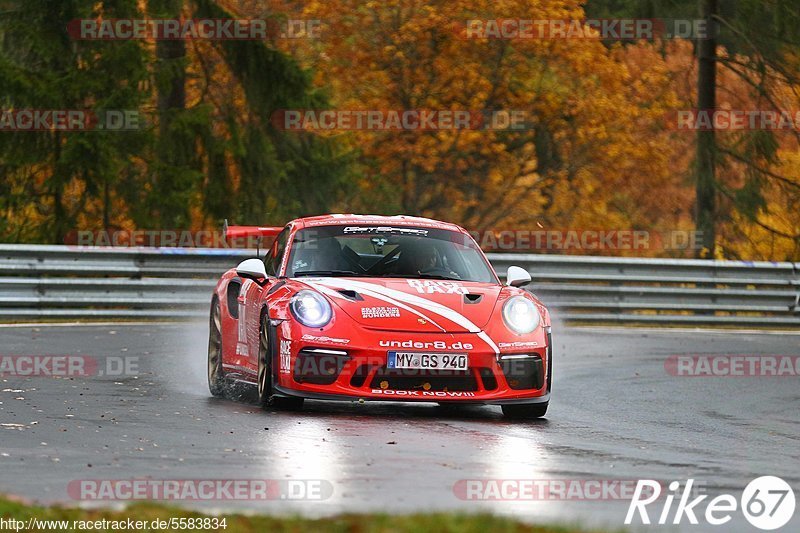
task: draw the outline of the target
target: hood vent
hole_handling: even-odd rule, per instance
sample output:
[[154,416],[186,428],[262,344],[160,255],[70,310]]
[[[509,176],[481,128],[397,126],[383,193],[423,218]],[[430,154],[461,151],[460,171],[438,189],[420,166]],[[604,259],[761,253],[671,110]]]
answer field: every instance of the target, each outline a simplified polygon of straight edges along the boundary
[[338,289],[337,291],[346,298],[352,301],[363,301],[363,297],[359,293],[354,290]]
[[480,294],[468,293],[464,295],[464,299],[465,303],[469,304],[473,304],[478,303],[480,302],[484,294]]

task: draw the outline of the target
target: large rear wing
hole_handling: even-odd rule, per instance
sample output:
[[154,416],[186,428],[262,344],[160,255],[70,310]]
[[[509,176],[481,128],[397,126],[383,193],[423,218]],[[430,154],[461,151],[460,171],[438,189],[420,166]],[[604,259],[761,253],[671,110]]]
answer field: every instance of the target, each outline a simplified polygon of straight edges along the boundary
[[244,226],[229,226],[226,218],[223,227],[223,234],[225,239],[248,237],[275,237],[284,229],[281,227]]
[[243,226],[229,226],[226,218],[223,227],[223,235],[226,242],[232,239],[238,239],[245,238],[249,239],[255,237],[256,256],[260,255],[260,251],[265,237],[275,238],[284,229],[281,227]]

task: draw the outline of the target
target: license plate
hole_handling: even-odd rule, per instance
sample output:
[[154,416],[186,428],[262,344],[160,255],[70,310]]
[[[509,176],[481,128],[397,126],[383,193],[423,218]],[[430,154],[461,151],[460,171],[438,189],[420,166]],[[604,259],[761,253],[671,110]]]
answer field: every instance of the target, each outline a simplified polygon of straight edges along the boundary
[[392,369],[425,369],[448,370],[458,370],[463,371],[468,370],[468,356],[464,354],[424,353],[420,352],[403,352],[389,351],[387,361],[387,368]]

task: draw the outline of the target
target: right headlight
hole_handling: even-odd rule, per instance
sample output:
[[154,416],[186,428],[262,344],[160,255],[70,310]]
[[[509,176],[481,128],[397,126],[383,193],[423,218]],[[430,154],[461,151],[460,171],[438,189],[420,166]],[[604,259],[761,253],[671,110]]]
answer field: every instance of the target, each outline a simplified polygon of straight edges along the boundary
[[503,307],[502,312],[503,319],[508,328],[518,334],[526,334],[530,333],[536,329],[540,322],[541,318],[537,309],[533,302],[523,296],[513,296],[507,300]]
[[330,304],[324,296],[312,290],[300,290],[292,299],[290,305],[292,313],[299,322],[307,327],[320,328],[329,323],[332,317],[332,309]]

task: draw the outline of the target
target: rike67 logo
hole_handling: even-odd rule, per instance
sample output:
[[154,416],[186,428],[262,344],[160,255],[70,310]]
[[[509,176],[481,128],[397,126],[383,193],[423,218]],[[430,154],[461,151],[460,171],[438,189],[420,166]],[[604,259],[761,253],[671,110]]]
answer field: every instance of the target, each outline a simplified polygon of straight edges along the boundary
[[[705,503],[705,511],[702,511],[704,501],[709,495],[700,495],[690,501],[694,480],[689,478],[681,492],[681,483],[677,481],[671,482],[656,523],[662,525],[668,524],[672,513],[672,525],[680,525],[684,518],[691,524],[697,525],[699,515],[710,525],[719,526],[728,523],[739,509],[751,525],[762,530],[775,530],[787,524],[794,514],[796,502],[794,493],[790,485],[781,478],[773,476],[762,476],[751,481],[744,490],[739,501],[731,494],[722,494]],[[632,524],[637,513],[642,524],[652,524],[647,507],[661,498],[661,484],[654,480],[638,480],[624,523],[628,525]],[[672,508],[676,498],[678,501],[673,514]]]

